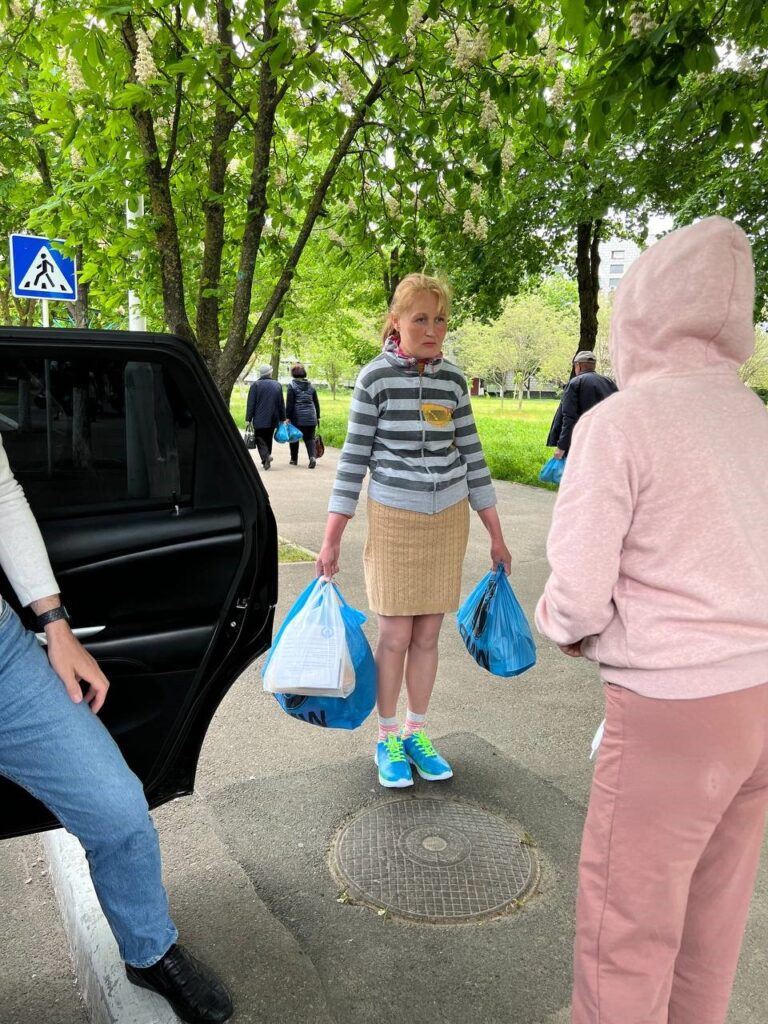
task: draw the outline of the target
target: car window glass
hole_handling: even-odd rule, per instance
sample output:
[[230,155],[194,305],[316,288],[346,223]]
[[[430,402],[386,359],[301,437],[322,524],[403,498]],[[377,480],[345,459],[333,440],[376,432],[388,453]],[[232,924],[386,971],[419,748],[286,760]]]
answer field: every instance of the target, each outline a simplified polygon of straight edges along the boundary
[[38,518],[73,510],[79,513],[124,508],[168,506],[190,501],[192,493],[196,425],[168,369],[157,362],[98,358],[87,355],[55,359],[6,357],[0,353],[0,430],[10,464]]

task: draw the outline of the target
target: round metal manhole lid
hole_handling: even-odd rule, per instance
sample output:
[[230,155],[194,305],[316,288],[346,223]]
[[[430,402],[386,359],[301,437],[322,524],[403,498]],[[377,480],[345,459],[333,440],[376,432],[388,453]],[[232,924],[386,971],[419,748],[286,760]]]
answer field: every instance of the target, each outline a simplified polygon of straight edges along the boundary
[[505,819],[470,804],[448,799],[406,798],[379,804],[360,812],[339,831],[332,852],[334,868],[352,898],[398,915],[426,923],[459,923],[500,913],[530,893],[538,880],[538,862],[534,851]]

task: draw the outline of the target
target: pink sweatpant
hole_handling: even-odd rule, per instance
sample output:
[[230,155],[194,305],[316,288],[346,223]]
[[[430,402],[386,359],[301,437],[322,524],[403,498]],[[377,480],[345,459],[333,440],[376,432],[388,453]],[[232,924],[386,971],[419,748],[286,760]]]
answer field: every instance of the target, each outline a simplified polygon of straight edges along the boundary
[[572,1024],[724,1024],[759,860],[768,803],[768,684],[714,697],[692,700],[662,700],[643,697],[610,683],[606,687],[606,727],[596,767],[581,850],[577,904]]

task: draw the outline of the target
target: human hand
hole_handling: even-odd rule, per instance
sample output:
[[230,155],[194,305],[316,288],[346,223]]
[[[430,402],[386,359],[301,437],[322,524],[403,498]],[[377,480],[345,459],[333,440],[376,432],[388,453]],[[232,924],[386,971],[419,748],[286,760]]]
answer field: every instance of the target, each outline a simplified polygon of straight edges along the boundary
[[511,569],[511,554],[501,537],[497,540],[492,540],[490,554],[491,554],[492,570],[496,570],[501,562],[504,564],[505,573],[509,576]]
[[574,643],[565,645],[558,645],[561,651],[568,656],[574,658],[584,657],[581,650],[582,639]]
[[[62,681],[72,701],[79,704],[84,698],[94,713],[98,714],[104,704],[110,684],[95,660],[74,635],[66,621],[60,620],[50,624],[45,628],[50,665]],[[87,683],[87,689],[83,697],[80,682]]]
[[557,448],[554,450],[553,457],[554,459],[561,460],[566,457],[566,452],[561,449]]
[[321,576],[329,580],[337,573],[339,568],[340,546],[339,542],[324,541],[323,545],[316,561],[316,576]]

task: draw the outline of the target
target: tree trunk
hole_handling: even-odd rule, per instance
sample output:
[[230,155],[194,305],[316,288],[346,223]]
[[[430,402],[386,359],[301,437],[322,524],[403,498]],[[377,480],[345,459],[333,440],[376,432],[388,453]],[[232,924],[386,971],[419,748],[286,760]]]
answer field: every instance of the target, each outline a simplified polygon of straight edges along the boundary
[[281,306],[276,315],[273,331],[272,344],[272,351],[270,361],[272,368],[274,380],[278,380],[280,367],[283,327],[282,319],[284,306]]
[[580,333],[579,350],[594,350],[597,339],[599,300],[599,245],[603,221],[600,219],[577,224],[577,249],[576,262],[580,315]]

